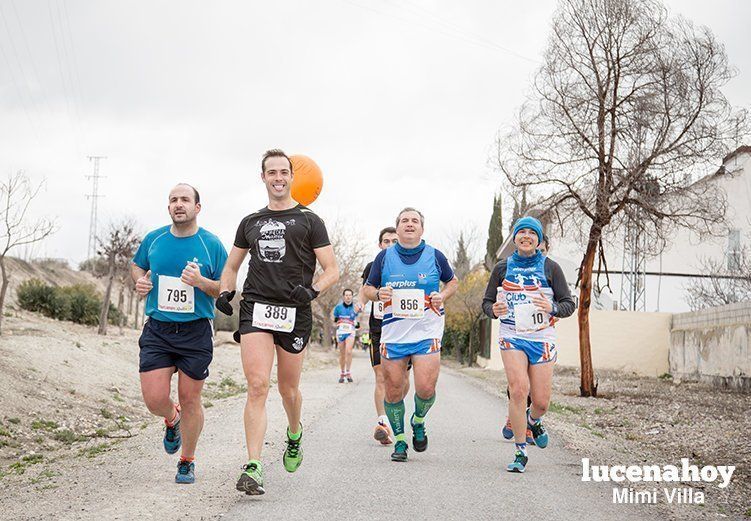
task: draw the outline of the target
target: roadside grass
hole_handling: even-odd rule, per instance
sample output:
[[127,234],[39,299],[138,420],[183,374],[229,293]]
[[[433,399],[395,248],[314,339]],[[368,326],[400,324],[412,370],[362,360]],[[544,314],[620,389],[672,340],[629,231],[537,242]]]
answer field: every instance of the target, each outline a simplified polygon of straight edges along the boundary
[[218,382],[208,382],[203,392],[203,397],[207,399],[209,404],[213,400],[217,400],[239,395],[245,393],[248,388],[244,385],[239,384],[232,378],[227,376]]

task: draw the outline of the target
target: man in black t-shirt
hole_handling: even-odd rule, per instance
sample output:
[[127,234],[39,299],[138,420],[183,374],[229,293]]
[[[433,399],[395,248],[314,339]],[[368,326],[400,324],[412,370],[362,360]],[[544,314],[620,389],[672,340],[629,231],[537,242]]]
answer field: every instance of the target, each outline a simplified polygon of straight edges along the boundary
[[[237,489],[251,495],[264,494],[263,472],[260,460],[266,429],[266,403],[271,372],[276,352],[278,387],[288,419],[287,448],[283,457],[284,468],[289,472],[295,472],[302,461],[302,425],[300,421],[302,398],[299,387],[303,358],[301,354],[310,337],[312,324],[311,301],[339,279],[339,271],[324,223],[317,215],[291,198],[290,191],[294,173],[289,158],[280,150],[270,150],[263,156],[261,176],[269,197],[268,206],[244,218],[239,225],[234,243],[221,278],[217,308],[229,315],[233,314],[230,302],[234,296],[238,270],[249,252],[250,258],[240,304],[240,336],[242,363],[248,386],[248,396],[244,413],[246,441],[249,460],[236,485]],[[314,282],[316,260],[324,271]]]
[[[373,437],[385,446],[393,443],[390,429],[384,406],[385,388],[384,376],[381,367],[380,342],[383,311],[382,302],[378,301],[372,303],[369,321],[369,331],[371,340],[369,348],[371,362],[375,375],[374,401],[377,414],[377,420]],[[380,249],[388,248],[397,242],[397,236],[395,227],[386,227],[380,231],[378,245]],[[371,261],[366,266],[362,274],[363,284],[367,281],[373,262]],[[359,296],[360,305],[363,309],[368,302],[364,295],[364,292],[360,291]],[[409,379],[407,377],[404,394],[406,395],[409,389]]]

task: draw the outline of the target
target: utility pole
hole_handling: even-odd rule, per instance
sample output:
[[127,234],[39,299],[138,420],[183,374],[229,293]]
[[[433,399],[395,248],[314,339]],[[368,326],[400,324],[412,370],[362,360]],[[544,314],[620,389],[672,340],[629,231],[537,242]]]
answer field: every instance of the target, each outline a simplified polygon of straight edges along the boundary
[[84,177],[92,180],[92,193],[86,195],[86,199],[91,199],[91,206],[89,236],[87,259],[93,258],[96,254],[97,232],[97,222],[98,198],[104,197],[98,194],[99,186],[99,179],[104,177],[99,175],[100,159],[106,159],[106,156],[88,156],[89,161],[93,161],[93,174]]

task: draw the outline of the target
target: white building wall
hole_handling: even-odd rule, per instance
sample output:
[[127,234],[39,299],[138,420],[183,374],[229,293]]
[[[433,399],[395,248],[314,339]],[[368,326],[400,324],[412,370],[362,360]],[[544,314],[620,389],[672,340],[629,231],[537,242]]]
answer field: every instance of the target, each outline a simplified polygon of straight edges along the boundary
[[[728,244],[727,231],[722,237],[702,238],[687,229],[679,229],[666,249],[660,257],[647,259],[646,271],[686,273],[701,273],[701,262],[705,257],[725,261]],[[726,174],[717,177],[710,181],[726,192],[728,230],[734,229],[740,230],[740,247],[751,247],[751,153],[741,153],[725,162]],[[670,277],[647,276],[646,285],[646,311],[682,312],[690,310],[685,291],[697,279]],[[581,246],[569,240],[553,238],[553,247],[550,256],[578,266],[583,256],[583,250]],[[618,242],[605,250],[609,269],[621,271],[623,267],[623,252]],[[610,286],[613,292],[608,296],[619,303],[622,275],[613,273],[610,277]]]

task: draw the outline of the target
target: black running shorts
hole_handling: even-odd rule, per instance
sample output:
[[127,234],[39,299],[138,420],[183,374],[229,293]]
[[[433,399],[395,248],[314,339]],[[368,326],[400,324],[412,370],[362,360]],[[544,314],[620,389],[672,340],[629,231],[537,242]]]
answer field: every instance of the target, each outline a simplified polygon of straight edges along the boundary
[[187,322],[164,322],[149,318],[144,325],[141,337],[139,339],[139,372],[146,372],[161,368],[174,367],[180,370],[192,379],[203,380],[209,375],[209,366],[213,358],[213,329],[211,321],[205,318]]
[[292,332],[287,333],[257,328],[253,326],[253,303],[244,299],[240,301],[240,310],[239,331],[240,335],[257,332],[264,332],[272,334],[274,343],[280,346],[286,351],[290,353],[295,354],[302,352],[307,345],[311,336],[312,326],[312,314],[310,305],[297,307],[294,328]]

